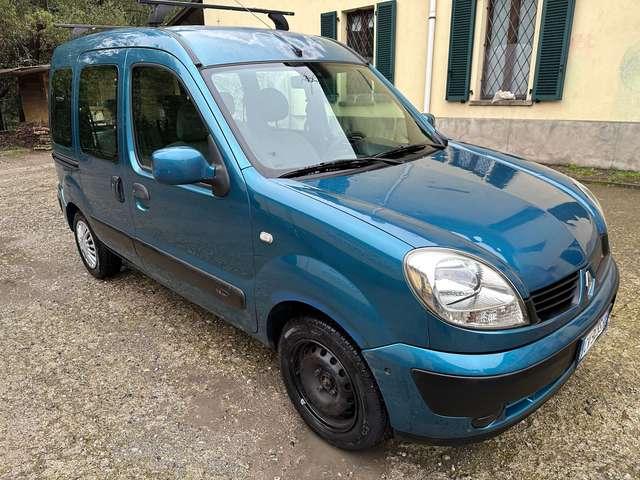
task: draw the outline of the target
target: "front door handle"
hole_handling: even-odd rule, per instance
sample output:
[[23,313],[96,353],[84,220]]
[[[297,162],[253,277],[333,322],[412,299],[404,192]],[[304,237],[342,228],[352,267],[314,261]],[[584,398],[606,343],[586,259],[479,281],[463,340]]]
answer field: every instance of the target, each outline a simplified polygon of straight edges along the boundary
[[125,200],[122,179],[118,176],[111,176],[111,188],[113,193],[116,198],[120,203],[124,203]]
[[139,200],[148,201],[150,200],[150,195],[148,189],[143,185],[139,183],[134,183],[133,186],[133,197]]

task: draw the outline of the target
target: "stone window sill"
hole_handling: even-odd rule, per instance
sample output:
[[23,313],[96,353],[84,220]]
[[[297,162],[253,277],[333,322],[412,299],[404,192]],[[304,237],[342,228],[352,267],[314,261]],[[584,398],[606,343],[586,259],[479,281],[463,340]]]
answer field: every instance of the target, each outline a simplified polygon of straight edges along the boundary
[[533,106],[533,100],[502,100],[494,102],[490,100],[473,100],[469,101],[469,106]]

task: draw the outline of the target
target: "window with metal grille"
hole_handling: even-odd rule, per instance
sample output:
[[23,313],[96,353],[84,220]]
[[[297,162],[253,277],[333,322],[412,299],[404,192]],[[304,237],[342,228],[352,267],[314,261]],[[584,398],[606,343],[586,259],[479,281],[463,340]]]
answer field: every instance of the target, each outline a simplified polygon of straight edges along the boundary
[[527,92],[537,7],[537,0],[491,0],[489,1],[481,97],[485,99],[492,99],[498,90],[512,92],[516,99],[527,99]]
[[370,63],[372,63],[374,54],[374,8],[353,11],[347,13],[347,45],[353,49],[363,57]]

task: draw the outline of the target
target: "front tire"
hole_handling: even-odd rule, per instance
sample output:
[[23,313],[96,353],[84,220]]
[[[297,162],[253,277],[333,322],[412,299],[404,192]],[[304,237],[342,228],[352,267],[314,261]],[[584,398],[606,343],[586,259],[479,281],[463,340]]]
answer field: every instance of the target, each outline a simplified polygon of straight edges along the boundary
[[374,378],[364,360],[352,342],[341,332],[328,323],[316,318],[307,316],[293,319],[285,325],[278,345],[281,373],[289,396],[298,412],[313,431],[329,443],[339,448],[350,450],[361,450],[370,448],[382,442],[389,432],[387,412]]
[[112,276],[116,274],[120,271],[122,264],[122,260],[105,246],[95,235],[88,222],[82,213],[78,212],[74,218],[73,227],[74,235],[79,254],[86,268],[93,277],[100,279],[104,279]]

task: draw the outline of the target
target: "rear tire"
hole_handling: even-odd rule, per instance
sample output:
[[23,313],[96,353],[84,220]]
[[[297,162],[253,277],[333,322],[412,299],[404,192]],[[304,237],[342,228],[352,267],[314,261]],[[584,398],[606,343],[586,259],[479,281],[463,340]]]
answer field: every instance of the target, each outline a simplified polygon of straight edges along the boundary
[[379,444],[388,436],[389,430],[387,412],[375,380],[367,365],[357,349],[344,334],[328,323],[314,317],[306,316],[290,320],[285,326],[278,345],[281,373],[289,396],[298,412],[313,431],[329,443],[339,448],[350,450],[363,450]]
[[122,264],[121,258],[116,255],[107,248],[96,236],[83,214],[79,212],[74,216],[73,227],[74,235],[79,253],[83,263],[90,274],[99,279],[105,279],[114,275],[120,271]]

